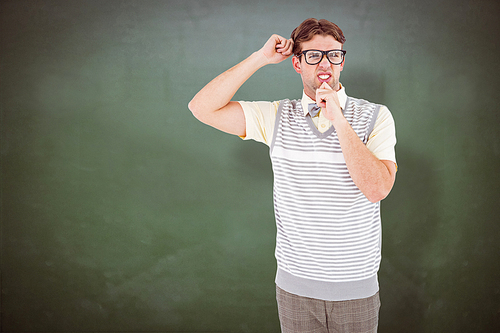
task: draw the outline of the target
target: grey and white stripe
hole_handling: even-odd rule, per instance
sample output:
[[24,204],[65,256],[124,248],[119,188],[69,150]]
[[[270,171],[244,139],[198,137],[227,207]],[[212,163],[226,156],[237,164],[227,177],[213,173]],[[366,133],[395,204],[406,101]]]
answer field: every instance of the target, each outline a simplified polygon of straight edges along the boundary
[[[349,174],[334,127],[324,133],[317,131],[309,117],[304,115],[300,101],[285,100],[280,103],[274,135],[270,150],[274,174],[274,204],[277,227],[276,257],[278,264],[278,268],[296,277],[332,283],[358,281],[371,277],[378,271],[381,255],[381,232],[379,204],[370,202],[356,186]],[[366,143],[372,122],[372,117],[376,116],[377,105],[363,100],[348,98],[344,115],[361,140]]]

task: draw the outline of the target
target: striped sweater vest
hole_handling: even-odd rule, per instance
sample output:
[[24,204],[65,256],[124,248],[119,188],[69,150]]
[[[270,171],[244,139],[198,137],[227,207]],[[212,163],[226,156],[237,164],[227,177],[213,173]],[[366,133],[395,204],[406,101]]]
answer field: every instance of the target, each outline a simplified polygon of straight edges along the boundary
[[[357,187],[350,177],[336,132],[333,126],[324,133],[319,132],[309,116],[305,117],[300,100],[282,100],[278,109],[277,118],[270,153],[274,176],[274,206],[277,229],[277,235],[275,255],[278,263],[276,282],[279,288],[301,296],[335,301],[370,297],[378,291],[377,273],[381,258],[381,227],[379,203],[371,203]],[[380,106],[360,99],[348,98],[344,116],[362,141],[366,144]]]

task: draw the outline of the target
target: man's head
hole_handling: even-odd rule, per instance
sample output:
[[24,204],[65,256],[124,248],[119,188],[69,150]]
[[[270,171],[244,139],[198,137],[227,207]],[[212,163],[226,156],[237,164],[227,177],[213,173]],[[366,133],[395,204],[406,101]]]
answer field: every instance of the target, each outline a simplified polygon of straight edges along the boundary
[[316,90],[325,82],[333,89],[337,91],[340,89],[339,78],[344,65],[344,51],[342,50],[345,39],[342,32],[338,26],[326,20],[307,19],[298,27],[293,31],[291,37],[294,43],[292,63],[294,68],[301,76],[306,95],[315,100]]
[[292,31],[291,38],[294,42],[293,49],[293,54],[296,56],[300,54],[302,50],[302,43],[310,40],[316,35],[330,35],[337,41],[341,44],[344,44],[346,40],[341,29],[335,24],[327,20],[323,19],[318,20],[313,18],[309,18],[304,21],[296,28]]

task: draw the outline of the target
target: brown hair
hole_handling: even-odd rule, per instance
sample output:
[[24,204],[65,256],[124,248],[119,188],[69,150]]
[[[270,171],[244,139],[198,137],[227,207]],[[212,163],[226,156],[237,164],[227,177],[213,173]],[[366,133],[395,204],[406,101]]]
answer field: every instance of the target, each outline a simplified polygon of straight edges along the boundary
[[314,18],[309,18],[304,21],[296,28],[292,31],[291,38],[294,43],[292,51],[294,55],[298,55],[302,51],[301,47],[301,43],[311,40],[315,35],[330,35],[334,37],[339,43],[344,44],[346,40],[341,29],[335,24],[325,19],[318,20]]

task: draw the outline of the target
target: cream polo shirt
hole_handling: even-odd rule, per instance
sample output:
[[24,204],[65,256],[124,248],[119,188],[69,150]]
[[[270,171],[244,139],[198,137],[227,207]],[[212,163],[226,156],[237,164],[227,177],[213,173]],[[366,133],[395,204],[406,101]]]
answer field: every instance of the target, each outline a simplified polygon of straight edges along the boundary
[[[272,140],[276,117],[279,101],[269,102],[252,102],[238,101],[243,109],[246,121],[246,136],[241,138],[245,140],[253,140],[264,143],[269,146]],[[389,160],[396,163],[395,152],[394,148],[396,143],[395,126],[393,117],[387,107],[381,106],[372,132],[367,142],[366,147],[380,160]],[[314,124],[320,132],[324,132],[332,126],[331,122],[320,112],[316,116],[312,118]],[[341,84],[341,89],[337,92],[340,105],[344,110],[347,100],[347,96],[345,91],[345,87]],[[308,112],[308,103],[316,103],[303,92],[301,102],[305,117]]]

